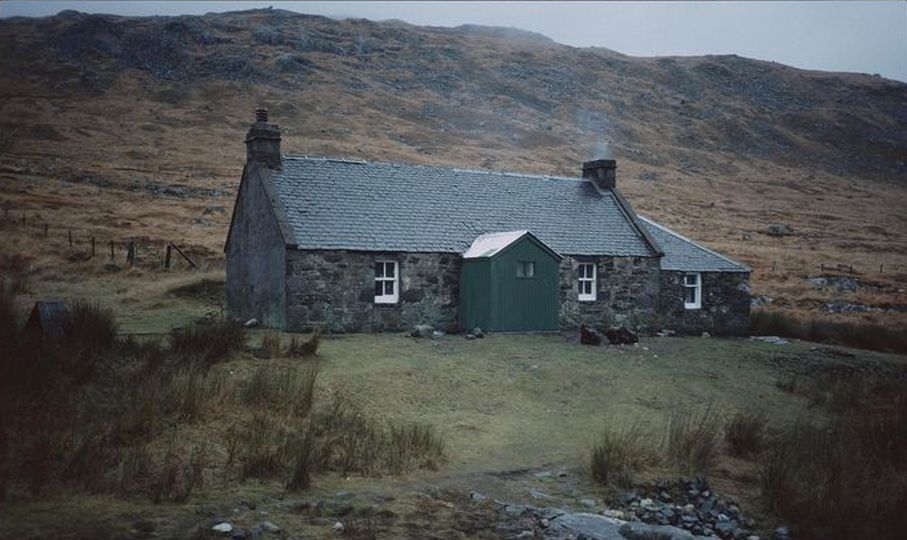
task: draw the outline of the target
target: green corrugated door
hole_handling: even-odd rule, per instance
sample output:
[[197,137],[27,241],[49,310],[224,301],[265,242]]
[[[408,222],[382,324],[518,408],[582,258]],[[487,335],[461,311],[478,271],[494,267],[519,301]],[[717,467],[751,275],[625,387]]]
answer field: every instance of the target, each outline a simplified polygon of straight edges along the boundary
[[465,259],[461,267],[459,298],[459,325],[467,331],[479,327],[486,331],[492,331],[490,315],[491,282],[489,278],[490,259],[485,258],[478,259]]

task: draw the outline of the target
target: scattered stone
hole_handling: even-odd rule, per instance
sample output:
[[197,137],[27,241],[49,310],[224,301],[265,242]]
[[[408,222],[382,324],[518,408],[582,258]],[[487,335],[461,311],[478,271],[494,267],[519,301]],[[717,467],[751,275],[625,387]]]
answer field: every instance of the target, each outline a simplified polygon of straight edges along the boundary
[[632,332],[622,325],[620,328],[609,328],[606,332],[606,336],[609,342],[613,345],[629,345],[638,343],[638,337]]
[[751,299],[751,307],[755,308],[774,303],[772,302],[775,300],[771,297],[763,295],[758,296],[753,296]]
[[485,495],[476,491],[471,491],[470,496],[471,500],[475,502],[481,502],[486,500],[487,498]]
[[423,324],[418,324],[420,325],[415,325],[410,335],[411,337],[420,338],[424,338],[431,337],[434,330],[432,326]]
[[233,529],[231,536],[231,540],[247,540],[248,536],[244,530],[240,528]]
[[535,499],[551,499],[552,497],[540,491],[533,489],[529,491],[530,496]]
[[333,524],[333,525],[331,529],[334,534],[341,534],[344,532],[345,528],[343,523],[339,521],[338,521]]
[[707,331],[703,331],[701,335],[702,338],[710,338],[711,336],[711,334]]
[[580,342],[585,345],[589,345],[596,346],[601,344],[602,340],[602,336],[597,331],[592,328],[590,328],[585,325],[581,325],[580,330]]
[[247,328],[250,328],[258,326],[259,322],[256,318],[251,318],[246,321],[245,321],[243,326]]
[[472,334],[477,338],[481,339],[485,337],[485,333],[480,327],[476,327],[472,330]]
[[781,237],[793,235],[795,231],[790,225],[786,224],[774,224],[766,227],[766,234],[770,236],[777,237]]
[[282,530],[280,526],[270,521],[265,521],[261,523],[261,528],[270,533],[278,533]]
[[783,338],[776,336],[752,336],[750,339],[753,341],[758,341],[780,345],[787,344],[790,342]]
[[213,531],[223,533],[225,534],[233,531],[233,526],[228,522],[221,522],[221,523],[214,525],[212,528]]
[[656,333],[656,336],[661,337],[672,337],[676,335],[676,331],[668,329],[664,329]]
[[582,505],[590,508],[594,508],[598,506],[598,504],[595,500],[587,498],[584,498],[579,501]]
[[783,526],[775,529],[773,533],[772,540],[790,540],[790,532],[787,526]]
[[475,335],[471,333],[467,333],[466,335],[465,333],[465,339],[468,340],[472,340],[476,339],[476,337]]
[[434,339],[440,338],[444,336],[445,334],[444,332],[435,330],[431,333],[431,337]]

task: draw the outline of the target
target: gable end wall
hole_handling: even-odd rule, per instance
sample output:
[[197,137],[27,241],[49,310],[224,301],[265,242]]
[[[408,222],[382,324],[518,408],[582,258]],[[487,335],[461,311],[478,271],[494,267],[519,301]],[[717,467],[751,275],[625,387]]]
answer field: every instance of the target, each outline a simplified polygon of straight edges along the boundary
[[243,321],[254,318],[267,327],[282,328],[285,323],[285,245],[262,180],[254,168],[248,168],[239,192],[227,245],[226,264],[226,292],[227,308],[231,317]]

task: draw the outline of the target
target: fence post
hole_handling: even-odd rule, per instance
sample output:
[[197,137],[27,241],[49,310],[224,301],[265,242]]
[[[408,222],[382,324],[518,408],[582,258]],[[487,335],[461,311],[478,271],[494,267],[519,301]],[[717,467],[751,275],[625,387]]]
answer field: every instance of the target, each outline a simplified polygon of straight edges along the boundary
[[164,267],[169,270],[171,263],[171,253],[172,247],[169,243],[166,247],[166,251]]
[[127,247],[127,262],[131,265],[129,266],[134,266],[136,257],[136,249],[134,241],[130,241]]
[[113,263],[114,261],[114,243],[111,239],[109,243],[110,251],[110,262]]
[[91,257],[94,258],[96,250],[95,245],[95,237],[92,236],[90,240],[91,244]]
[[773,274],[776,270],[776,261],[773,260],[772,267],[772,272]]
[[879,269],[879,273],[882,274],[883,272],[883,263],[880,263]]
[[68,239],[69,245],[71,248],[73,244],[72,235],[72,231],[70,230],[68,230]]
[[44,237],[45,239],[48,238],[48,224],[44,224]]

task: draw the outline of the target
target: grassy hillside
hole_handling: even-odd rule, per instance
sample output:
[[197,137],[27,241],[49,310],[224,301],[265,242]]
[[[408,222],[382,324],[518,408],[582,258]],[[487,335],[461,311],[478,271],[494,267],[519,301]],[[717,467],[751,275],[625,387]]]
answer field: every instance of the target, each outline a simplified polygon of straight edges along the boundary
[[[638,210],[754,267],[754,295],[769,297],[772,306],[837,318],[860,318],[893,325],[907,321],[907,255],[902,240],[906,233],[907,84],[866,75],[814,72],[732,56],[635,58],[601,48],[573,48],[518,30],[469,26],[450,29],[308,16],[273,9],[201,16],[131,18],[64,12],[52,18],[0,20],[0,194],[5,274],[28,273],[34,294],[60,294],[77,275],[105,280],[112,274],[105,257],[86,260],[92,236],[102,253],[116,240],[117,266],[122,266],[123,242],[138,239],[142,269],[119,275],[137,286],[158,278],[162,248],[170,240],[188,248],[207,268],[216,271],[244,156],[242,141],[255,107],[264,104],[283,129],[285,152],[577,175],[582,163],[606,143],[619,160],[619,184]],[[859,281],[856,292],[817,287],[803,278],[824,274],[850,274],[851,267]],[[794,234],[773,237],[765,232],[773,224],[790,224]]]

